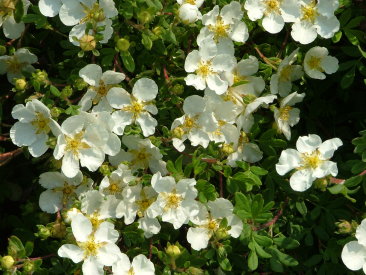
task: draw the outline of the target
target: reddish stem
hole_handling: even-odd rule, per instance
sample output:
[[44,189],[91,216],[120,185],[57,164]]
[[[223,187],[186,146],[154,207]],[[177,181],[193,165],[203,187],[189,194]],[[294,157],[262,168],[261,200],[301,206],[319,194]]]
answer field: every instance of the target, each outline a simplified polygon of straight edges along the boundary
[[152,251],[153,243],[151,237],[150,239],[149,250],[149,254],[148,258],[151,259],[152,257]]
[[[341,179],[333,177],[331,177],[329,178],[330,182],[330,183],[337,184],[343,184],[345,181],[345,179]],[[366,170],[362,171],[362,172],[357,175],[360,176],[366,175]]]
[[164,63],[163,68],[164,76],[167,83],[171,82],[170,81],[170,80],[167,69],[166,70],[166,66]]
[[288,197],[284,202],[280,209],[279,209],[277,213],[274,217],[273,219],[268,222],[257,227],[254,227],[253,229],[254,231],[258,231],[262,229],[267,228],[275,224],[279,218],[280,218],[283,213],[283,210],[288,202]]
[[220,193],[220,197],[223,197],[223,191],[224,193],[223,188],[223,178],[221,173],[219,173],[219,183]]
[[0,166],[4,165],[8,162],[13,158],[22,153],[22,148],[19,148],[10,152],[5,152],[7,153],[0,154]]

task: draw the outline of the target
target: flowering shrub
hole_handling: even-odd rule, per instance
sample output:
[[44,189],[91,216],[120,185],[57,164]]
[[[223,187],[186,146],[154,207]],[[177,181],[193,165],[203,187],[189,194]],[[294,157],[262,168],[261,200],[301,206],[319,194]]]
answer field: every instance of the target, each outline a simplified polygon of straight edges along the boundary
[[358,0],[241,0],[166,0],[0,0],[0,76],[0,128],[1,218],[0,266],[2,274],[193,274],[247,274],[251,273],[324,274],[345,274],[362,269],[366,273],[366,223],[364,219],[366,187],[366,114],[364,110],[366,77],[365,4]]

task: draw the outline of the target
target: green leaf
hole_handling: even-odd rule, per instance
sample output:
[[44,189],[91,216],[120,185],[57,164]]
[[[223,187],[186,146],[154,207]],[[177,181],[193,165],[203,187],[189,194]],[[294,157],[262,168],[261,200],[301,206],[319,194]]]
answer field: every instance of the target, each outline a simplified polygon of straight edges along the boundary
[[153,43],[153,42],[150,37],[150,36],[144,33],[142,33],[142,39],[141,41],[143,45],[144,45],[147,50],[151,50]]
[[243,193],[238,192],[236,193],[235,194],[235,203],[236,201],[235,208],[238,210],[244,210],[248,212],[252,211],[251,210],[250,201]]
[[272,255],[266,252],[260,245],[255,242],[254,241],[255,250],[260,257],[265,258],[271,258],[272,256]]
[[134,72],[135,68],[135,64],[134,60],[129,51],[123,51],[119,53],[122,59],[124,65],[126,69],[130,72]]
[[34,23],[37,29],[43,28],[44,27],[48,24],[47,19],[46,17],[41,14],[27,14],[22,17],[22,21],[25,23]]
[[260,167],[256,166],[251,166],[250,168],[251,172],[252,172],[257,175],[260,176],[262,176],[268,174],[268,171]]
[[365,16],[358,16],[350,20],[346,26],[347,28],[351,29],[359,26],[362,21],[365,20]]
[[61,96],[61,93],[55,86],[51,85],[50,87],[50,91],[54,96],[59,97]]
[[219,264],[222,270],[227,271],[231,271],[232,269],[232,267],[230,261],[226,258],[225,258],[221,260],[220,259]]
[[343,31],[339,31],[337,32],[336,32],[332,38],[333,43],[338,43],[341,39],[343,33],[341,32]]
[[255,241],[255,242],[261,246],[267,247],[271,246],[273,242],[272,243],[272,239],[266,236],[255,234],[254,233],[253,237]]
[[258,257],[255,251],[251,250],[253,251],[250,251],[248,259],[248,268],[252,271],[256,270],[258,267]]
[[351,86],[354,81],[355,75],[355,69],[354,67],[345,74],[343,76],[340,83],[342,88],[345,89]]
[[15,10],[13,16],[14,14],[14,18],[16,22],[16,23],[20,23],[21,20],[24,14],[24,8],[23,1],[17,1],[16,3]]
[[14,258],[24,258],[26,255],[26,251],[20,239],[17,237],[13,235],[14,236],[9,237],[8,242],[9,242],[8,247],[8,254]]
[[25,253],[27,257],[28,255],[28,257],[32,254],[34,246],[34,243],[29,241],[28,240],[25,244]]
[[302,216],[306,216],[307,214],[307,209],[306,205],[304,201],[297,201],[295,204],[296,208]]
[[272,257],[270,260],[270,264],[271,268],[274,272],[277,272],[282,273],[284,270],[283,266],[279,260],[275,258]]
[[277,259],[283,264],[287,266],[296,266],[298,265],[298,261],[292,257],[280,251],[275,247],[271,247],[269,248],[272,255],[276,256]]
[[293,249],[299,246],[301,244],[298,241],[290,237],[281,236],[277,238],[275,238],[273,239],[274,243],[275,244],[280,247],[284,249]]
[[343,184],[344,186],[349,187],[353,187],[359,185],[359,182],[360,184],[362,180],[362,176],[357,175],[357,176],[352,177],[346,180]]

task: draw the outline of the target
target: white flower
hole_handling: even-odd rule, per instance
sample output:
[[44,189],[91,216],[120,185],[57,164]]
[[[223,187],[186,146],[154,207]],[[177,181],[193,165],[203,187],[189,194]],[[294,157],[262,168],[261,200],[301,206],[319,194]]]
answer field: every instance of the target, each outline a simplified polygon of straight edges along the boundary
[[223,39],[227,39],[232,40],[236,42],[244,42],[248,39],[249,35],[247,27],[243,21],[241,21],[243,14],[242,8],[240,3],[236,1],[232,1],[231,3],[224,6],[219,14],[219,6],[216,5],[211,11],[206,14],[202,16],[202,22],[204,26],[200,31],[200,33],[197,38],[197,44],[202,47],[203,40],[209,38],[213,39],[216,43]]
[[78,263],[84,261],[82,266],[83,274],[104,274],[103,266],[112,266],[119,258],[121,254],[119,247],[115,243],[118,239],[119,233],[114,229],[114,225],[108,222],[101,223],[95,231],[90,220],[82,214],[77,214],[72,220],[71,225],[72,231],[78,245],[70,244],[65,244],[60,247],[57,254],[61,257],[70,258],[74,263]]
[[82,193],[90,189],[90,185],[88,182],[84,182],[82,173],[80,172],[73,178],[68,178],[60,172],[47,172],[40,175],[39,183],[45,188],[47,188],[47,190],[41,193],[39,200],[39,205],[42,210],[48,213],[55,213],[60,210],[66,207],[70,207],[74,199],[75,199]]
[[62,5],[62,0],[40,0],[38,4],[40,12],[45,16],[50,17],[52,17],[56,16],[59,12]]
[[[14,13],[16,9],[16,6],[18,1],[16,0],[3,0],[1,1],[0,2],[0,27],[2,26],[5,37],[9,38],[10,39],[16,39],[20,37],[23,32],[25,28],[25,24],[23,22],[19,22],[17,23],[14,18]],[[27,0],[19,0],[23,3],[24,14],[26,14],[28,7],[31,3]]]
[[298,170],[290,176],[290,185],[293,190],[302,192],[310,188],[313,182],[317,178],[322,178],[330,174],[333,176],[337,175],[338,171],[336,163],[328,160],[333,156],[335,150],[342,145],[342,141],[338,138],[330,139],[322,143],[322,141],[320,137],[314,134],[311,134],[307,136],[301,136],[297,141],[296,146],[297,150],[289,149],[282,151],[278,164],[276,164],[276,170],[278,174],[283,175],[294,169]]
[[207,86],[218,94],[224,93],[228,87],[228,83],[220,77],[219,73],[225,71],[230,70],[236,65],[235,57],[232,55],[231,48],[218,46],[211,38],[209,38],[202,41],[200,48],[189,53],[186,58],[184,67],[186,72],[191,73],[185,78],[186,84],[193,86],[198,90],[204,90]]
[[29,153],[34,157],[38,157],[44,154],[49,147],[47,143],[50,131],[57,137],[61,133],[60,126],[51,117],[50,111],[43,103],[36,99],[27,102],[25,106],[21,104],[14,106],[12,111],[12,115],[14,119],[20,120],[14,124],[10,130],[10,135],[12,142],[18,146],[28,146]]
[[117,217],[118,218],[124,217],[125,224],[130,224],[135,221],[136,215],[139,217],[138,222],[138,228],[141,228],[144,232],[145,237],[148,238],[160,232],[161,227],[159,222],[156,218],[152,218],[148,216],[147,211],[151,204],[156,201],[157,195],[154,189],[150,186],[144,186],[143,188],[141,184],[136,184],[138,185],[126,187],[123,191],[123,195],[124,199],[119,204],[116,209]]
[[291,131],[290,127],[292,127],[298,123],[300,119],[299,117],[300,111],[298,108],[293,108],[292,106],[302,101],[305,96],[305,93],[301,94],[294,92],[281,100],[280,104],[280,108],[274,108],[274,116],[276,124],[278,128],[278,133],[283,133],[288,140],[292,139],[291,138]]
[[343,262],[349,270],[356,271],[362,268],[364,273],[366,274],[366,219],[364,219],[358,227],[355,235],[358,241],[352,241],[347,243],[343,248],[341,256]]
[[31,73],[35,71],[35,68],[30,64],[36,63],[38,60],[37,56],[31,53],[28,49],[20,48],[11,56],[0,56],[0,74],[4,74],[7,73],[7,78],[10,83],[14,84],[14,79],[22,78],[23,76],[22,71]]
[[154,134],[157,122],[150,114],[154,115],[158,113],[156,106],[152,102],[155,98],[158,92],[158,87],[153,80],[146,78],[142,78],[136,82],[133,88],[132,95],[122,88],[111,88],[107,95],[107,99],[111,106],[117,110],[112,114],[112,118],[115,122],[114,132],[122,136],[125,126],[137,123],[141,128],[144,136],[146,137]]
[[113,275],[129,275],[133,274],[140,275],[154,275],[155,273],[155,269],[153,263],[143,255],[141,254],[136,256],[132,261],[132,263],[130,263],[128,256],[125,254],[121,253],[118,260],[112,267]]
[[[95,34],[93,29],[90,29],[87,33],[86,30],[87,23],[81,23],[83,24],[78,24],[74,26],[71,30],[69,34],[69,41],[76,46],[80,46],[80,39],[86,34],[94,37]],[[97,42],[104,44],[108,42],[111,37],[113,33],[112,22],[112,20],[108,19],[106,19],[102,22],[100,22],[96,23],[96,27],[104,27],[104,30],[103,30],[97,33],[103,35],[103,39]]]
[[207,247],[208,242],[213,235],[219,230],[221,221],[226,218],[228,223],[226,224],[231,227],[228,231],[226,228],[227,233],[231,236],[235,238],[239,237],[243,229],[243,223],[237,216],[233,214],[234,207],[230,201],[222,198],[219,198],[214,201],[209,201],[207,205],[199,204],[199,213],[194,217],[190,220],[197,226],[193,227],[190,227],[187,233],[187,240],[191,245],[192,248],[196,250],[200,250]]
[[101,182],[99,188],[100,192],[101,192],[106,195],[115,195],[117,199],[122,199],[122,193],[125,187],[127,187],[130,182],[135,180],[136,178],[137,177],[133,176],[131,170],[126,165],[122,164],[120,164],[117,170],[113,171],[110,176],[105,176]]
[[79,103],[82,111],[87,111],[94,105],[93,111],[112,111],[112,108],[108,102],[106,96],[111,88],[115,86],[125,79],[125,74],[116,72],[109,70],[103,73],[101,67],[95,64],[89,64],[84,67],[79,71],[79,75],[84,81],[90,85],[87,91],[81,99]]
[[180,4],[181,5],[178,11],[178,14],[183,23],[187,24],[195,22],[200,19],[202,18],[201,12],[197,9],[203,4],[204,0],[177,0],[178,4]]
[[260,20],[263,16],[262,24],[263,28],[267,31],[272,34],[277,33],[281,31],[283,27],[285,22],[294,22],[300,14],[299,9],[299,5],[297,0],[247,0],[244,5],[244,8],[247,10],[249,19],[253,21]]
[[302,44],[308,44],[312,42],[316,39],[318,33],[322,38],[330,38],[339,30],[340,24],[337,18],[334,14],[335,10],[338,8],[339,4],[338,0],[334,0],[330,1],[326,0],[302,0],[298,2],[301,4],[300,10],[301,14],[300,15],[292,26],[291,36],[294,40],[299,42]]
[[232,144],[226,144],[225,143],[226,149],[229,153],[230,151],[234,152],[230,154],[227,159],[227,164],[231,166],[232,167],[237,167],[236,161],[243,161],[251,163],[253,163],[257,162],[262,159],[263,155],[263,154],[259,147],[255,143],[251,143],[249,140],[248,135],[243,131],[239,132],[238,133],[238,137],[237,141]]
[[62,0],[63,4],[60,9],[59,13],[60,21],[67,26],[73,26],[79,24],[90,22],[95,23],[103,23],[108,19],[116,16],[118,13],[113,0],[99,0],[99,2],[96,0],[82,1],[84,0]]
[[197,201],[195,201],[198,192],[195,187],[196,182],[195,179],[181,179],[176,183],[174,178],[170,176],[161,177],[160,171],[159,173],[154,174],[151,181],[151,185],[158,194],[156,201],[151,204],[147,211],[148,216],[154,218],[161,215],[162,221],[172,223],[175,229],[180,228],[183,224],[187,224],[191,217],[197,215],[198,211],[198,206]]
[[206,148],[210,140],[210,139],[207,133],[216,130],[216,124],[214,120],[213,114],[211,111],[210,116],[202,116],[206,105],[205,99],[197,95],[193,95],[186,98],[183,105],[183,109],[185,113],[182,117],[175,119],[172,124],[171,128],[173,136],[173,146],[181,153],[185,148],[183,142],[188,138],[191,142],[192,146],[196,146],[200,145]]
[[297,54],[300,48],[298,48],[289,55],[284,58],[280,64],[276,73],[272,75],[270,82],[270,89],[272,94],[279,94],[283,97],[287,96],[291,92],[292,86],[292,82],[300,79],[303,75],[302,65],[292,65],[296,60]]
[[312,48],[305,54],[304,63],[304,69],[307,75],[315,79],[325,79],[325,75],[324,72],[328,74],[332,74],[336,72],[339,67],[337,58],[328,55],[328,49],[324,47],[317,46]]
[[62,159],[62,164],[61,171],[68,177],[73,177],[79,172],[79,160],[82,167],[86,167],[91,171],[95,171],[100,167],[104,160],[105,154],[102,148],[110,138],[110,134],[107,129],[99,125],[89,124],[85,115],[76,115],[66,119],[61,125],[62,133],[58,137],[56,146],[53,154],[56,159]]
[[139,169],[145,169],[149,168],[153,173],[159,172],[163,174],[167,174],[166,163],[162,159],[162,155],[157,147],[153,145],[149,139],[141,139],[140,137],[132,135],[127,136],[123,136],[122,139],[123,144],[127,146],[128,150],[126,151],[122,149],[117,155],[109,158],[112,165],[117,166],[122,162],[127,161],[131,168],[133,173]]

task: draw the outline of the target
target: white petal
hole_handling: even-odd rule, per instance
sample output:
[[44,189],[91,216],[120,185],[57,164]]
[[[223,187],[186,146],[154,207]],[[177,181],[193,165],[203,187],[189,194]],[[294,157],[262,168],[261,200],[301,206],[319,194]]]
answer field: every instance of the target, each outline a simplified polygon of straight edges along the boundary
[[220,16],[224,19],[225,23],[230,24],[234,23],[237,20],[241,20],[243,16],[243,13],[242,8],[240,3],[236,1],[233,1],[226,5],[221,9]]
[[322,37],[327,39],[332,37],[339,29],[340,27],[340,23],[337,18],[336,16],[327,17],[320,15],[317,18],[316,26],[318,34]]
[[155,130],[155,128],[157,125],[157,121],[148,113],[142,113],[136,120],[137,122],[141,127],[144,136],[147,137],[154,134]]
[[65,175],[66,176],[70,178],[75,177],[80,170],[79,165],[79,160],[70,152],[66,152],[62,160],[62,165],[61,169],[62,171]]
[[240,235],[243,229],[243,223],[240,218],[239,219],[236,215],[232,215],[227,217],[228,225],[232,228],[227,232],[234,238],[238,238]]
[[78,263],[82,261],[84,256],[83,254],[84,254],[83,250],[77,246],[72,244],[63,244],[58,250],[58,255],[61,257],[63,257],[71,259],[74,263]]
[[102,76],[102,70],[100,66],[95,64],[88,64],[79,71],[79,76],[86,82],[90,85],[95,86],[99,86],[99,82]]
[[154,81],[150,79],[146,78],[141,78],[134,85],[132,93],[134,96],[142,101],[149,101],[154,100],[158,92],[158,87]]
[[307,136],[302,136],[297,140],[296,145],[297,150],[301,153],[311,153],[315,150],[322,144],[322,140],[321,139],[318,135],[314,134],[310,134]]
[[73,234],[76,240],[80,242],[84,242],[88,240],[89,235],[93,232],[93,227],[89,219],[84,216],[84,215],[80,213],[74,216],[71,223],[71,226]]
[[90,148],[86,149],[83,149],[80,153],[80,162],[81,166],[88,168],[91,171],[95,171],[101,166],[103,162],[105,157],[103,152],[100,150],[96,148]]
[[56,192],[52,190],[47,190],[43,192],[42,192],[39,198],[39,205],[42,210],[42,211],[53,214],[62,209],[62,201],[63,193],[61,192]]
[[325,56],[321,61],[321,65],[320,65],[324,70],[327,74],[331,74],[335,73],[338,69],[339,67],[338,63],[338,59],[334,57],[330,56]]
[[115,124],[113,128],[113,133],[114,131],[117,135],[121,135],[124,133],[124,129],[127,125],[131,125],[133,122],[133,114],[129,112],[119,111],[117,111],[112,114],[112,118],[115,123]]
[[119,248],[116,244],[112,243],[108,243],[99,248],[98,251],[97,258],[100,263],[104,265],[109,266],[113,265],[118,259],[121,253],[120,249]]
[[356,241],[351,241],[344,246],[342,250],[341,257],[343,262],[347,267],[349,269],[354,271],[358,270],[362,268],[366,261],[366,248],[362,245],[361,245]]
[[195,72],[198,68],[199,64],[201,60],[201,58],[200,54],[198,50],[194,50],[188,54],[186,58],[184,67],[186,72]]
[[35,133],[35,129],[33,125],[29,123],[25,123],[17,122],[11,127],[10,132],[10,136],[12,140],[13,143],[18,146],[27,146],[31,144],[36,141],[37,137]]
[[159,233],[161,228],[161,226],[159,222],[156,218],[143,217],[138,220],[139,225],[138,227],[142,229],[145,233],[152,234],[154,235]]
[[205,79],[197,75],[193,74],[189,74],[185,79],[186,83],[186,85],[190,86],[194,86],[196,90],[204,90],[206,87],[206,83]]
[[99,263],[99,262],[94,256],[90,256],[85,260],[82,266],[82,268],[83,274],[94,275],[104,275],[103,264]]
[[3,27],[4,36],[10,39],[16,39],[20,37],[25,28],[25,24],[23,22],[17,23],[16,22],[13,16],[14,15],[8,16],[3,23],[2,27]]
[[294,40],[301,43],[302,44],[308,44],[312,42],[316,39],[317,35],[317,33],[316,29],[311,23],[302,21],[300,21],[293,24],[292,27],[291,35]]
[[48,136],[45,134],[41,134],[37,135],[37,140],[31,144],[28,148],[28,149],[30,153],[33,157],[38,157],[42,155],[47,151],[49,147],[46,143],[48,139]]
[[133,258],[132,265],[134,271],[136,274],[147,275],[154,275],[155,273],[155,271],[154,264],[148,259],[144,255],[140,254]]
[[228,83],[226,81],[222,80],[218,74],[212,74],[207,77],[207,85],[210,89],[214,91],[218,94],[220,95],[226,92],[228,87]]
[[232,215],[233,209],[234,208],[232,204],[229,200],[223,198],[219,198],[214,201],[209,201],[207,204],[208,207],[211,213],[213,218],[217,219],[226,217]]
[[208,244],[208,242],[210,238],[208,230],[204,228],[194,228],[192,227],[188,229],[187,236],[187,240],[191,245],[192,248],[196,250],[200,250],[206,248]]
[[248,58],[240,61],[237,65],[237,72],[238,72],[240,76],[250,76],[256,73],[258,73],[257,72],[259,68],[259,64],[258,59],[254,56],[249,56]]
[[355,235],[358,241],[358,243],[364,246],[366,245],[366,220],[365,218],[357,228],[356,230],[356,234]]
[[127,105],[130,105],[131,103],[131,96],[125,89],[117,87],[113,87],[115,88],[111,88],[106,96],[109,103],[113,108],[120,109]]
[[45,16],[49,17],[53,17],[57,15],[58,14],[62,4],[63,3],[59,0],[40,0],[39,3],[38,2],[40,12]]
[[107,18],[111,18],[116,16],[118,15],[118,11],[115,6],[115,4],[113,0],[100,0],[99,3],[100,7],[103,9],[104,13]]
[[59,13],[59,17],[63,24],[67,26],[72,26],[78,24],[80,21],[85,15],[84,10],[83,12],[83,7],[81,6],[79,1],[71,0],[62,0],[64,4],[61,7]]
[[278,33],[282,30],[284,25],[284,21],[281,15],[277,13],[273,12],[266,16],[264,17],[262,21],[263,28],[270,33],[274,34]]
[[332,157],[334,153],[334,151],[338,149],[338,147],[342,146],[343,145],[342,141],[338,138],[332,138],[334,139],[327,140],[322,143],[319,147],[318,149],[324,159],[328,159]]
[[290,178],[290,185],[293,190],[301,192],[308,190],[312,185],[312,184],[315,179],[315,176],[314,178],[310,169],[302,169],[304,170],[299,170],[294,173]]
[[189,96],[184,100],[183,109],[184,113],[190,116],[193,116],[203,111],[205,106],[205,101],[203,97],[196,95],[191,95],[193,96]]
[[249,18],[251,21],[255,21],[261,19],[265,10],[265,8],[263,4],[261,4],[261,2],[257,0],[247,0],[244,5],[244,7],[247,11],[247,14]]
[[101,79],[104,83],[108,85],[113,84],[117,84],[121,82],[125,79],[125,74],[109,70],[105,72],[102,75]]
[[201,42],[199,51],[202,59],[205,61],[209,60],[214,57],[217,53],[217,47],[215,42],[210,38],[206,39],[205,39]]
[[286,174],[288,172],[295,168],[300,167],[302,159],[301,158],[301,154],[297,151],[293,149],[287,149],[283,151],[282,150],[279,160],[278,164],[276,164],[276,170],[278,174],[282,176]]

